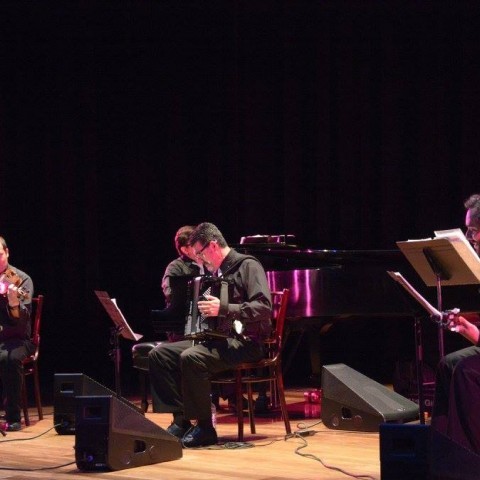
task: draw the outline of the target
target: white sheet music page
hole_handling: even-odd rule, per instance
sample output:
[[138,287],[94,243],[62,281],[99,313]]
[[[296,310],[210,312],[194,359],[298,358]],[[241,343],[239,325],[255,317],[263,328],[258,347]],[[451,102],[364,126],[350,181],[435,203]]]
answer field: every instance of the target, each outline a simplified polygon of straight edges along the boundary
[[400,272],[387,271],[387,273],[405,289],[431,316],[440,319],[442,318],[442,313],[436,308],[432,305],[411,285]]
[[110,298],[107,292],[101,291],[94,291],[97,297],[101,303],[116,326],[123,329],[121,332],[121,335],[129,339],[136,341],[140,340],[144,336],[133,332],[120,309],[118,306],[115,298]]
[[462,244],[476,256],[477,255],[472,246],[465,236],[463,232],[459,227],[455,229],[450,229],[446,230],[434,231],[435,235],[435,238],[446,238],[453,242],[457,242]]

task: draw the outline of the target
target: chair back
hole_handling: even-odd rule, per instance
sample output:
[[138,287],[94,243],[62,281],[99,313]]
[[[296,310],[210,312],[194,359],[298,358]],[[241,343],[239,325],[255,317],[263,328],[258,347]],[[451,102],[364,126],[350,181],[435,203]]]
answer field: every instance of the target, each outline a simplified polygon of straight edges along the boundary
[[283,348],[284,338],[284,329],[288,302],[290,290],[286,288],[281,291],[275,291],[271,292],[272,298],[272,310],[273,314],[272,318],[273,328],[273,334],[271,340],[267,342],[271,350],[269,356],[271,358],[279,356]]

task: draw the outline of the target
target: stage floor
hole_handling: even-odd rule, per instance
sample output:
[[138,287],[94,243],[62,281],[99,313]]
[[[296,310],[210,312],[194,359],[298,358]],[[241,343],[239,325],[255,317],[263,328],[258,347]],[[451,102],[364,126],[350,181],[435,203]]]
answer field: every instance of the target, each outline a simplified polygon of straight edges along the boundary
[[[210,448],[183,450],[183,458],[137,467],[104,472],[99,471],[89,472],[80,471],[75,462],[75,435],[59,435],[53,428],[53,405],[44,407],[45,418],[39,422],[36,410],[31,408],[30,413],[32,424],[19,432],[8,432],[6,437],[0,437],[0,478],[16,480],[45,479],[64,480],[78,477],[88,479],[104,479],[207,480],[249,479],[258,480],[310,479],[337,480],[358,476],[380,480],[379,433],[341,431],[328,429],[320,422],[318,405],[304,403],[304,389],[288,389],[287,399],[293,433],[306,427],[315,434],[304,437],[294,436],[286,440],[284,423],[278,415],[256,416],[257,435],[250,434],[247,415],[245,419],[245,445],[236,444],[237,423],[233,414],[223,409],[219,410],[217,431],[219,436],[219,444]],[[147,418],[164,429],[170,424],[171,415],[146,413]],[[129,399],[137,403],[139,399]]]

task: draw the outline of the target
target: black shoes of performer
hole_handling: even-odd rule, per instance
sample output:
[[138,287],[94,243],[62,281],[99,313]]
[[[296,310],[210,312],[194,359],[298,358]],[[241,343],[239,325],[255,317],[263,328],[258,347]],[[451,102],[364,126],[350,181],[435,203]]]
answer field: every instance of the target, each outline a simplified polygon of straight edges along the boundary
[[192,429],[192,424],[190,423],[186,423],[181,427],[174,423],[173,423],[168,427],[167,428],[167,432],[176,437],[180,439],[182,439],[187,432]]
[[190,448],[213,445],[217,443],[218,440],[216,431],[212,426],[204,427],[196,426],[182,438],[182,443],[184,448]]
[[22,427],[21,423],[19,422],[14,422],[10,424],[8,424],[8,428],[7,426],[6,431],[11,432],[16,431],[20,431]]

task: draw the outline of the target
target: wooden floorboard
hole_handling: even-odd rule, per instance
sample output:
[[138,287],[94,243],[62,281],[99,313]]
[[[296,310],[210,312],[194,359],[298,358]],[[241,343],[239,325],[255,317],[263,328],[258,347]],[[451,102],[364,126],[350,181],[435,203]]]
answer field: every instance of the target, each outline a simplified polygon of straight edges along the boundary
[[[285,440],[285,428],[280,416],[256,417],[257,435],[250,435],[247,416],[245,420],[246,442],[248,448],[224,448],[231,443],[235,446],[237,426],[232,414],[223,410],[219,411],[217,432],[219,436],[219,445],[214,448],[184,450],[181,459],[137,467],[104,472],[82,472],[76,466],[74,449],[75,435],[59,435],[53,428],[53,406],[45,407],[45,418],[39,422],[34,409],[30,410],[32,424],[18,432],[8,432],[7,437],[0,437],[0,479],[22,480],[39,479],[67,480],[76,477],[87,479],[179,480],[188,479],[232,480],[249,478],[255,480],[313,479],[336,480],[352,478],[336,469],[340,469],[352,475],[363,475],[363,479],[370,478],[380,480],[379,433],[339,431],[328,429],[321,424],[316,406],[304,404],[303,389],[290,389],[287,393],[287,402],[292,416],[291,423],[293,432],[306,426],[316,434],[303,438],[293,437]],[[171,415],[147,413],[146,417],[164,429],[170,424]]]

